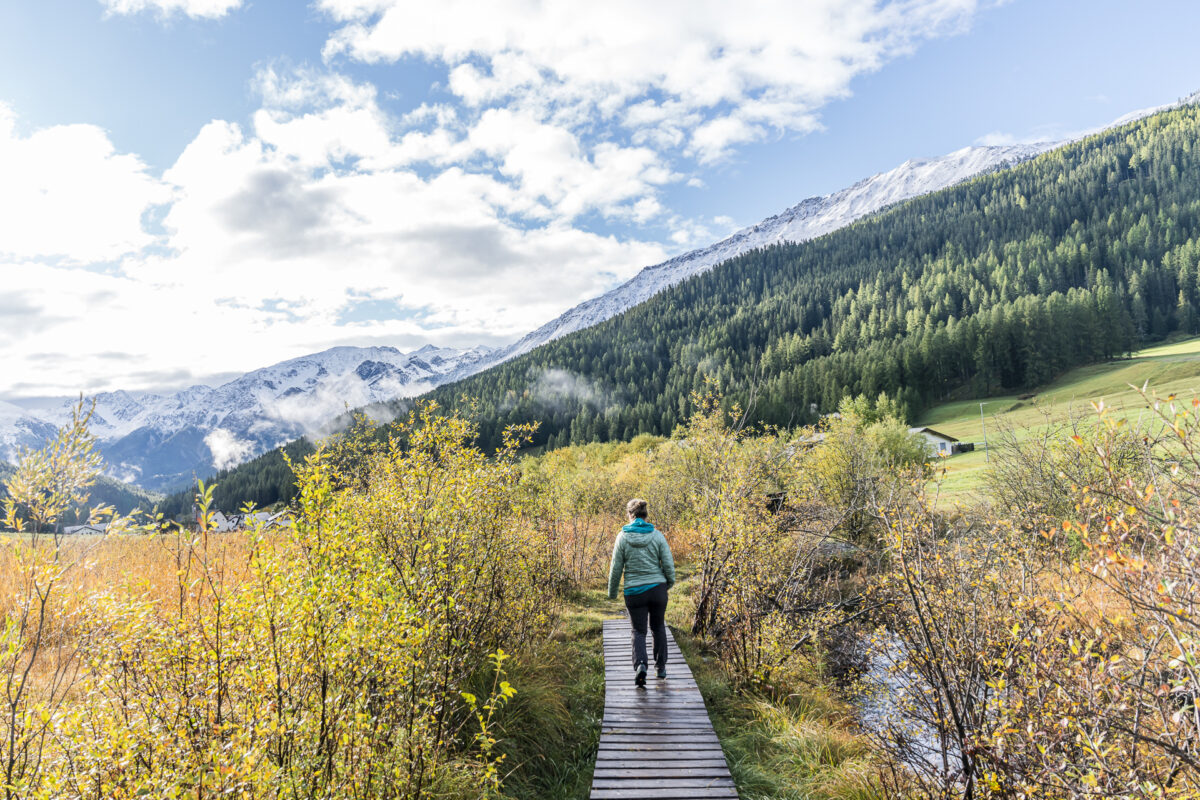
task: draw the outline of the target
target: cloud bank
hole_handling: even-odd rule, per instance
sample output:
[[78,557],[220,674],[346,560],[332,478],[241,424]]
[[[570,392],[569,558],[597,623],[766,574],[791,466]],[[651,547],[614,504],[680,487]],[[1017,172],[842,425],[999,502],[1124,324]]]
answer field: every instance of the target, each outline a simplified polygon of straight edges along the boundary
[[731,6],[723,1],[666,0],[650,3],[625,0],[591,4],[506,0],[482,4],[461,0],[432,4],[403,0],[318,0],[318,6],[342,24],[325,46],[326,59],[342,55],[370,63],[393,62],[411,55],[443,63],[449,69],[449,88],[466,109],[506,108],[531,123],[550,124],[563,131],[598,127],[626,132],[633,142],[683,154],[708,165],[729,155],[732,148],[779,132],[811,130],[818,126],[817,110],[831,100],[848,95],[851,79],[912,51],[922,40],[962,30],[982,4],[979,0],[805,0],[775,0]]
[[[962,30],[980,9],[978,0],[817,0],[757,3],[734,10],[725,3],[559,3],[524,1],[415,3],[392,0],[317,0],[316,9],[332,25],[319,68],[264,67],[252,78],[258,108],[246,120],[214,120],[202,127],[169,168],[154,176],[136,154],[119,152],[104,130],[84,123],[21,132],[15,112],[0,108],[0,267],[6,275],[5,301],[20,313],[0,317],[0,363],[13,395],[71,395],[81,390],[179,388],[172,377],[243,371],[342,343],[463,346],[505,343],[711,234],[732,228],[732,219],[691,219],[670,208],[670,191],[702,183],[702,174],[752,142],[815,129],[822,106],[849,93],[852,80],[910,52],[924,40]],[[366,63],[402,71],[415,58],[442,75],[424,102],[400,109],[354,69]],[[102,0],[112,14],[152,13],[217,19],[241,6],[241,0]],[[72,354],[73,362],[51,371],[37,355],[48,352]]]
[[136,155],[117,153],[102,128],[83,124],[53,126],[22,136],[16,130],[17,117],[9,107],[0,102],[0,239],[0,258],[60,257],[79,263],[107,261],[143,249],[154,241],[142,226],[141,215],[152,206],[169,200],[168,188],[149,174],[145,165]]
[[204,443],[208,446],[213,457],[212,462],[215,469],[220,470],[235,466],[245,460],[254,452],[255,446],[252,442],[240,440],[229,430],[218,427],[205,436]]

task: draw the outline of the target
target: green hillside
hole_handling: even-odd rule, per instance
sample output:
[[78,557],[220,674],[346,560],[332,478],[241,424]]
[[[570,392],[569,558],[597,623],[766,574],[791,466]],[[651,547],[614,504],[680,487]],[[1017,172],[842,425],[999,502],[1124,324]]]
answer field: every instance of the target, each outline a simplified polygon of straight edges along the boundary
[[[597,326],[561,338],[510,362],[428,394],[444,407],[470,409],[480,422],[482,446],[495,447],[508,424],[539,422],[535,447],[629,438],[640,433],[669,434],[689,413],[689,395],[711,377],[718,380],[728,400],[752,404],[758,421],[788,426],[811,421],[851,393],[897,397],[912,419],[963,392],[986,396],[1023,394],[1078,366],[1112,360],[1174,333],[1200,333],[1200,111],[1193,106],[1158,114],[1045,154],[1029,162],[914,200],[811,242],[755,251],[725,263]],[[233,502],[287,500],[291,490],[267,475],[284,475],[277,453],[223,477]]]
[[[1173,394],[1187,397],[1200,391],[1200,337],[1154,346],[1138,351],[1128,358],[1075,368],[1044,387],[1028,393],[999,395],[956,401],[937,406],[922,415],[918,424],[930,427],[964,441],[973,441],[981,448],[984,426],[994,439],[999,430],[1010,429],[1020,438],[1036,435],[1049,424],[1094,415],[1093,404],[1102,400],[1112,416],[1126,419],[1135,424],[1140,420],[1149,420],[1150,415],[1139,389],[1145,385],[1148,392],[1163,397]],[[944,462],[945,476],[942,482],[943,503],[968,502],[982,487],[987,463],[984,451],[956,455]],[[982,420],[979,405],[984,404]]]
[[1200,110],[1193,107],[1164,113],[1045,154],[1033,161],[915,200],[811,242],[749,253],[684,283],[609,321],[545,345],[517,360],[430,393],[445,406],[460,406],[464,395],[477,401],[486,445],[495,445],[505,424],[540,421],[539,445],[629,438],[638,433],[669,433],[686,415],[686,397],[710,375],[719,379],[727,395],[744,401],[754,392],[759,420],[784,425],[813,420],[814,413],[832,410],[844,394],[898,395],[913,418],[965,385],[984,395],[1039,386],[1074,366],[1112,359],[1178,330],[1199,333],[1200,200]]
[[[139,487],[126,484],[108,476],[101,476],[90,489],[88,507],[99,505],[113,506],[119,513],[125,514],[137,509],[149,511],[162,501],[162,496],[144,490]],[[5,483],[14,470],[13,466],[7,463],[0,462],[0,500],[8,495]],[[86,510],[67,511],[64,517],[64,524],[74,524],[79,521],[81,516],[86,517]]]

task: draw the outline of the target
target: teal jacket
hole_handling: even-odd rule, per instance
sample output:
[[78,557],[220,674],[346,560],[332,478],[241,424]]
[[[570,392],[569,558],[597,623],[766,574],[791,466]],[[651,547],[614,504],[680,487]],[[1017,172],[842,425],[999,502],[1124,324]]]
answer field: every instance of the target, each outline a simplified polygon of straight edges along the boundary
[[675,583],[674,563],[670,548],[664,536],[645,520],[637,519],[624,527],[618,536],[614,547],[608,583],[608,597],[615,600],[622,575],[626,587],[665,583],[669,590]]

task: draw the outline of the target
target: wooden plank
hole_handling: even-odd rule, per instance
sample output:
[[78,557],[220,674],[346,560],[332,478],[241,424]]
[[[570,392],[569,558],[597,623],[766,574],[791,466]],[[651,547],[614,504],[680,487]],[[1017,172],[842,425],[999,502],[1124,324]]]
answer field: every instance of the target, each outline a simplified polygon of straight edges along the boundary
[[681,736],[714,735],[710,724],[706,725],[703,717],[692,716],[685,720],[678,721],[673,724],[652,720],[640,719],[636,717],[620,716],[616,717],[605,717],[601,724],[601,742],[605,741],[610,734],[626,738],[637,736],[649,741],[668,736]]
[[738,796],[734,787],[694,787],[642,789],[629,787],[631,788],[594,788],[590,796],[591,800],[736,800]]
[[[605,659],[606,699],[590,798],[594,800],[696,800],[737,799],[736,789],[698,686],[669,629],[667,679],[655,679],[652,666],[644,688],[634,685],[628,618],[606,621],[603,626],[603,651]],[[647,649],[652,650],[652,640],[648,636]]]
[[674,724],[698,719],[703,722],[708,720],[708,716],[703,706],[685,704],[669,705],[653,705],[643,708],[627,704],[606,706],[603,719],[610,719],[626,718],[655,728],[668,727]]
[[696,718],[695,721],[681,722],[674,724],[656,724],[642,720],[617,718],[605,718],[602,723],[600,732],[627,733],[653,733],[657,734],[707,732],[708,727],[701,718]]
[[698,751],[721,750],[719,743],[715,744],[681,747],[673,743],[633,742],[618,742],[609,740],[603,743],[598,752],[609,750],[624,752],[637,752],[646,751],[664,753],[675,753],[686,754]]
[[[719,741],[715,735],[702,735],[687,736],[656,737],[656,744],[664,748],[681,749],[687,747],[702,746],[706,747],[719,746]],[[642,744],[642,737],[623,735],[616,735],[608,737],[613,743],[626,744]]]
[[637,741],[647,739],[667,743],[676,741],[687,742],[703,739],[716,739],[715,735],[711,730],[698,727],[680,728],[647,729],[641,726],[620,724],[611,726],[615,728],[606,736],[602,731],[602,735],[614,741],[629,740]]
[[654,733],[689,733],[693,730],[709,730],[704,717],[692,717],[687,720],[675,720],[671,722],[665,722],[661,720],[644,720],[634,717],[613,716],[604,718],[600,725],[600,733],[611,730],[627,733],[645,732]]
[[[681,778],[698,779],[730,780],[727,766],[722,763],[719,767],[703,766],[687,766],[665,765],[654,762],[649,762],[632,767],[612,768],[598,766],[594,774],[594,782],[606,779],[632,779],[666,781],[670,782]],[[704,785],[717,785],[713,781]]]
[[656,735],[708,733],[708,729],[699,722],[682,725],[650,726],[637,721],[615,720],[610,719],[603,722],[601,728],[602,736],[606,733],[631,735],[636,734],[658,736]]
[[700,742],[689,742],[686,747],[674,742],[664,742],[625,736],[619,738],[613,737],[606,737],[602,736],[599,749],[662,751],[671,751],[682,752],[699,749],[720,749],[719,741],[714,741],[716,737]]
[[597,757],[602,759],[609,758],[623,758],[627,759],[648,758],[653,758],[677,760],[700,759],[723,757],[723,752],[719,744],[709,744],[701,746],[682,748],[662,748],[648,747],[635,743],[611,743],[606,743],[604,747],[598,748]]
[[699,728],[703,730],[711,730],[710,725],[704,725],[707,719],[704,715],[691,713],[683,709],[674,709],[680,713],[675,715],[676,719],[671,722],[664,721],[660,715],[647,716],[634,710],[608,710],[603,718],[603,726],[645,731],[647,735],[666,734],[676,730],[681,733],[686,733],[691,728]]
[[615,789],[622,790],[635,789],[648,790],[679,789],[684,788],[688,789],[735,788],[733,780],[729,778],[699,778],[674,777],[658,779],[628,779],[611,780],[599,779],[592,784],[595,789]]
[[665,719],[660,715],[647,716],[630,710],[620,709],[611,709],[609,714],[602,717],[602,727],[607,728],[611,727],[630,728],[638,730],[661,731],[665,732],[672,729],[679,729],[697,727],[707,730],[711,725],[705,716],[696,714],[690,715],[679,715],[672,719]]
[[605,707],[616,713],[636,713],[641,712],[641,716],[667,724],[674,718],[661,712],[672,709],[682,712],[695,712],[707,717],[706,707],[702,704],[683,702],[676,703],[668,702],[662,702],[648,698],[639,703],[636,698],[625,699],[621,698],[613,698],[608,700]]
[[601,780],[591,785],[597,789],[614,789],[621,790],[640,789],[644,791],[648,789],[660,792],[665,789],[673,789],[677,792],[681,789],[690,789],[692,794],[698,794],[695,790],[718,789],[736,789],[733,785],[733,778],[727,777],[672,777],[659,780],[651,780],[641,781],[636,778],[624,778],[618,781],[607,781]]
[[[643,690],[646,696],[641,696],[631,693],[616,693],[606,700],[605,707],[625,707],[641,709],[652,711],[659,709],[680,707],[704,710],[706,707],[700,699],[665,695],[663,690]],[[685,687],[671,690],[674,691],[688,691]]]
[[623,754],[610,753],[607,757],[598,757],[596,763],[596,769],[620,769],[643,770],[653,768],[659,765],[680,768],[727,768],[722,755],[716,754],[711,754],[706,758],[677,759],[657,757],[635,758],[637,759],[625,758]]

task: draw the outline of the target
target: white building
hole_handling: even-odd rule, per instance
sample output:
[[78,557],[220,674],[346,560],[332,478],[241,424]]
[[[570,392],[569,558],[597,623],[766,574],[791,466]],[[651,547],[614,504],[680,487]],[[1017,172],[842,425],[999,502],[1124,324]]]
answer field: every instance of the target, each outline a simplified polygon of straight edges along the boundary
[[211,517],[214,532],[227,532],[260,526],[265,529],[277,527],[287,527],[291,525],[290,513],[286,510],[273,513],[267,512],[256,512],[248,515],[242,514],[231,514],[227,515],[220,511],[214,512]]
[[908,432],[922,435],[933,453],[940,456],[949,456],[959,451],[959,440],[928,427],[911,427]]
[[96,523],[98,524],[88,525],[65,526],[62,530],[65,535],[103,535],[108,527],[108,523]]

